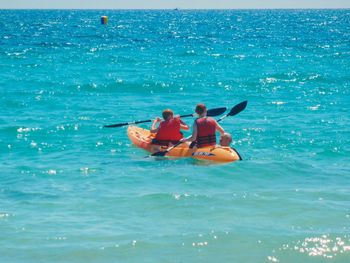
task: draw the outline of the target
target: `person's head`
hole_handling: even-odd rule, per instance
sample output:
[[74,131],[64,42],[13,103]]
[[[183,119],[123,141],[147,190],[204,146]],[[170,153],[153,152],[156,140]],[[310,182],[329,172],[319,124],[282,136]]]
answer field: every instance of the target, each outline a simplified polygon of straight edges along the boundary
[[205,104],[197,104],[196,107],[195,111],[199,116],[203,116],[206,115],[206,108]]
[[168,120],[172,118],[174,114],[173,115],[173,111],[169,109],[165,109],[162,113],[162,117],[163,115],[164,120]]
[[230,146],[230,145],[232,141],[232,136],[228,133],[224,133],[220,138],[220,145],[224,147],[226,147]]

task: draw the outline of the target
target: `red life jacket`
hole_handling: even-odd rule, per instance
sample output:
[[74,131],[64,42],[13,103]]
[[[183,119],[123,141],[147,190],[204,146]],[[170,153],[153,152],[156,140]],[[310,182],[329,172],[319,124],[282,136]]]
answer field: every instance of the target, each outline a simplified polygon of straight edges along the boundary
[[200,148],[202,147],[216,145],[216,134],[215,136],[216,128],[216,122],[213,118],[209,117],[204,117],[196,119],[197,131],[197,139],[196,137],[197,143],[197,147]]
[[173,118],[171,119],[166,121],[162,121],[159,126],[158,132],[152,142],[153,144],[162,145],[168,145],[170,142],[174,144],[178,142],[179,140],[183,138],[183,134],[180,132],[180,128],[181,120],[178,118]]

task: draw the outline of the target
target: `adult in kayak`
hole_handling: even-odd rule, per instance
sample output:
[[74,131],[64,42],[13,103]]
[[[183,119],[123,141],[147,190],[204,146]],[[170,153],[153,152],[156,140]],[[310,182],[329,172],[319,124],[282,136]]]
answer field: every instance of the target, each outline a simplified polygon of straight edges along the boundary
[[186,139],[180,140],[183,142],[187,142],[187,141],[196,143],[196,147],[199,148],[207,146],[216,146],[216,130],[223,136],[225,132],[223,128],[218,124],[216,120],[211,117],[207,117],[206,114],[207,112],[205,104],[197,104],[195,111],[198,115],[198,117],[195,121],[193,127],[193,131],[192,136]]
[[[152,140],[152,144],[160,146],[170,146],[179,142],[183,138],[183,134],[179,130],[189,130],[189,126],[181,120],[179,116],[174,116],[173,110],[167,109],[162,112],[163,121],[158,117],[154,120],[150,132],[156,134],[155,138]],[[159,126],[156,128],[158,122]]]

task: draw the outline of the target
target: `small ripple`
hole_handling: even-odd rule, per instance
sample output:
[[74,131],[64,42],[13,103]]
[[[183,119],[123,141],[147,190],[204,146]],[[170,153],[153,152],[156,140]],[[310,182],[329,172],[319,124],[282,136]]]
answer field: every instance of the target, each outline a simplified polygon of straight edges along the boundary
[[0,220],[3,219],[10,217],[12,215],[10,213],[2,212],[0,212]]
[[34,131],[41,130],[41,128],[25,128],[21,127],[17,129],[17,132],[20,133],[27,133],[31,131]]

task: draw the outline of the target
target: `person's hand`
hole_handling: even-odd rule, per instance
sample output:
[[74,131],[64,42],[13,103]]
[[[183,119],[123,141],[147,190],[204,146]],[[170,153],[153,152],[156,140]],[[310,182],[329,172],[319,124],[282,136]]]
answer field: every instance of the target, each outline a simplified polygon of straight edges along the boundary
[[161,118],[158,117],[154,119],[154,123],[155,121],[156,123],[161,121]]
[[180,114],[179,116],[178,114],[173,117],[175,118],[180,118]]

